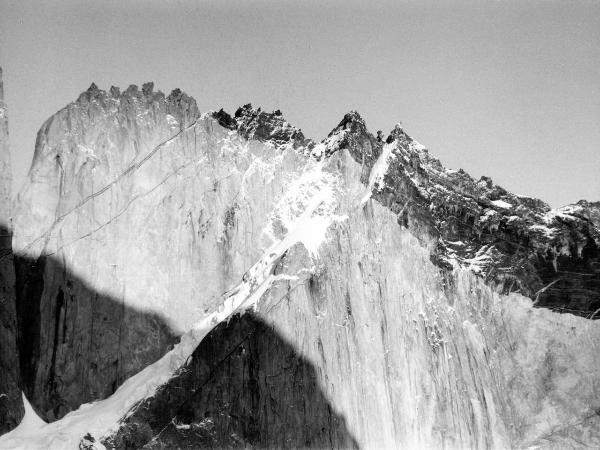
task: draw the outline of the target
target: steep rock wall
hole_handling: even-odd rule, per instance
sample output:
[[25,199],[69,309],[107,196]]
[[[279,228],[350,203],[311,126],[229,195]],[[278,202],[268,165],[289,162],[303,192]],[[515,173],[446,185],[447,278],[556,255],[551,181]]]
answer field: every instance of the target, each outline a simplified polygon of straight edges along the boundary
[[[273,448],[302,446],[344,448],[355,444],[362,448],[520,448],[535,444],[576,445],[581,440],[591,446],[599,443],[600,417],[595,413],[600,400],[598,380],[600,329],[597,322],[531,307],[531,301],[515,293],[507,296],[496,293],[471,272],[456,268],[450,287],[430,258],[430,253],[408,230],[397,225],[397,216],[373,200],[361,203],[365,188],[359,181],[361,168],[344,149],[329,159],[327,166],[344,180],[338,213],[347,213],[349,218],[332,226],[316,260],[299,248],[285,256],[278,271],[292,275],[309,272],[300,282],[281,282],[262,299],[257,314],[286,345],[275,349],[266,338],[261,355],[252,359],[255,371],[243,379],[244,369],[238,369],[248,343],[240,338],[254,319],[242,319],[228,324],[229,334],[216,330],[210,339],[221,340],[228,352],[212,353],[200,345],[186,370],[135,411],[118,434],[104,441],[109,447],[126,448],[133,446],[184,448],[189,442],[218,448],[232,444]],[[308,406],[298,409],[291,393],[301,392],[316,381],[319,395],[327,399],[338,421],[327,419]],[[295,349],[315,370],[309,374],[299,372],[293,361],[274,368],[275,361],[284,360],[288,347]],[[251,433],[247,428],[257,416],[254,408],[244,403],[249,398],[261,405],[259,426]],[[343,419],[343,432],[336,426]]]
[[[23,335],[23,375],[29,398],[45,419],[53,420],[85,402],[109,395],[122,381],[162,355],[173,340],[218,303],[221,295],[235,283],[273,240],[266,228],[282,228],[282,223],[271,223],[271,214],[289,184],[307,161],[301,154],[248,140],[221,126],[208,115],[181,128],[166,111],[164,95],[142,94],[131,88],[118,98],[93,88],[43,126],[28,184],[19,197],[16,221],[15,247],[21,252],[23,263],[17,265],[20,282],[18,292]],[[99,188],[101,179],[113,180]],[[136,107],[134,115],[122,111]]]
[[[315,145],[277,114],[243,107],[232,118],[223,112],[198,117],[193,101],[179,91],[166,98],[147,85],[141,90],[101,92],[95,86],[45,124],[40,133],[28,184],[19,197],[15,238],[23,375],[26,392],[40,414],[51,421],[89,401],[109,396],[121,382],[165,353],[176,337],[218,306],[226,292],[240,281],[273,240],[286,234],[290,222],[316,194],[327,192],[335,199],[337,217],[322,248],[309,238],[282,259],[280,270],[300,279],[279,282],[262,300],[255,319],[241,317],[209,337],[223,347],[209,351],[201,345],[182,375],[137,409],[122,431],[104,441],[111,445],[188,446],[191,431],[213,424],[198,437],[203,445],[308,446],[412,447],[495,448],[556,440],[597,442],[598,322],[535,308],[518,294],[500,295],[482,280],[490,268],[502,268],[533,292],[540,283],[538,266],[528,266],[521,275],[501,246],[495,254],[474,227],[462,234],[452,215],[471,199],[472,180],[468,176],[448,174],[398,128],[385,140],[371,136],[358,114],[349,114],[324,142]],[[547,228],[565,234],[569,255],[594,269],[594,252],[577,250],[582,241],[596,243],[597,227],[590,205],[580,205],[584,211]],[[485,217],[498,213],[514,197],[484,182],[476,212]],[[529,229],[545,221],[544,204],[520,199]],[[595,274],[592,270],[581,312],[595,305]],[[239,347],[238,338],[250,327],[258,337]],[[535,260],[537,243],[523,240],[524,252]],[[488,257],[486,266],[473,261],[482,248]],[[313,415],[305,400],[312,399],[319,413]],[[489,239],[500,239],[492,226]]]
[[4,101],[4,93],[2,77],[2,70],[0,67],[0,435],[17,426],[23,415],[23,408],[19,386],[19,369],[18,352],[16,343],[17,335],[17,326],[14,266],[12,248],[12,221],[11,200],[12,182],[9,146],[7,106]]
[[437,239],[436,249],[432,257],[440,267],[450,269],[453,262],[472,270],[500,287],[504,293],[519,292],[536,300],[536,305],[592,318],[600,307],[600,230],[597,224],[597,204],[582,201],[553,211],[541,200],[515,195],[496,185],[487,176],[476,181],[463,171],[447,169],[422,146],[397,126],[384,142],[370,134],[364,122],[357,113],[349,113],[327,138],[334,144],[328,147],[328,153],[346,148],[363,169],[361,174],[364,183],[387,143],[387,155],[383,165],[385,170],[374,185],[373,197],[399,215],[397,221],[423,240]]
[[[119,183],[127,169],[135,166],[154,148],[176,136],[199,116],[194,100],[177,90],[167,97],[160,92],[154,92],[152,84],[145,84],[141,91],[134,85],[122,93],[116,87],[105,93],[93,85],[74,102],[56,114],[45,123],[38,134],[34,158],[27,182],[16,203],[14,246],[21,251],[16,261],[20,352],[24,390],[40,413],[47,419],[55,419],[83,402],[107,396],[125,379],[162,355],[175,338],[167,323],[151,312],[146,314],[124,300],[126,284],[114,281],[119,278],[119,255],[101,243],[97,246],[100,256],[89,242],[97,237],[92,234],[121,214],[135,192],[135,184],[120,183],[121,189],[108,190],[101,205],[92,198],[108,183]],[[59,248],[79,239],[84,239],[69,254],[61,253]],[[110,228],[103,236],[112,236],[113,242],[129,239]],[[120,257],[127,260],[127,248],[123,248]],[[60,235],[56,244],[53,233]]]

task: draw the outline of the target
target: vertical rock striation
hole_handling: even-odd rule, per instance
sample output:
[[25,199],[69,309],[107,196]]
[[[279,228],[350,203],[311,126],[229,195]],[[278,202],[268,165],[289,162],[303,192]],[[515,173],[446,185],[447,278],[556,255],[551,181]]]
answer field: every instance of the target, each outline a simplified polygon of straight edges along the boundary
[[184,445],[193,448],[358,448],[357,443],[348,429],[344,418],[335,411],[319,383],[318,368],[299,354],[295,347],[281,337],[275,327],[252,313],[248,313],[221,324],[203,340],[192,356],[190,364],[152,398],[145,401],[127,421],[118,434],[104,443],[110,448],[179,448]]
[[[29,181],[17,201],[15,246],[19,247],[26,235],[31,248],[23,249],[16,261],[20,352],[22,375],[25,392],[46,420],[55,420],[83,402],[108,396],[124,380],[163,354],[176,339],[166,320],[153,312],[127,303],[125,297],[132,294],[122,276],[123,260],[131,260],[133,255],[124,247],[121,252],[99,245],[108,252],[98,256],[88,240],[99,239],[94,230],[116,242],[122,238],[110,224],[124,214],[143,180],[138,179],[128,183],[127,171],[134,172],[154,149],[159,149],[192,124],[199,115],[195,101],[178,90],[166,98],[162,92],[154,92],[152,82],[140,89],[133,85],[123,92],[114,87],[108,92],[100,90],[94,84],[73,103],[57,113],[42,126],[37,138],[34,161],[29,173]],[[61,235],[59,247],[80,241],[80,254],[72,255],[72,246],[65,252],[50,247],[48,235],[56,230]],[[108,198],[101,206],[95,198],[103,188]],[[139,282],[140,295],[148,295],[151,287]],[[139,278],[140,274],[129,265],[131,277]],[[105,190],[112,183],[121,189]],[[154,249],[147,247],[140,250],[154,253]],[[148,246],[134,241],[134,246]]]
[[17,321],[14,284],[15,280],[12,249],[11,206],[11,186],[12,182],[9,146],[7,106],[4,101],[4,94],[2,76],[2,70],[0,67],[0,434],[14,428],[19,422],[24,413],[19,386],[19,368],[18,353],[16,344],[17,330]]
[[[387,138],[372,135],[356,111],[349,113],[321,144],[312,142],[276,112],[268,113],[245,105],[232,116],[224,112],[200,115],[193,100],[178,89],[166,97],[150,85],[106,92],[94,86],[44,124],[38,135],[34,160],[14,218],[21,374],[27,397],[46,420],[57,420],[86,402],[109,397],[118,403],[118,385],[166,353],[178,336],[219,308],[238,283],[253,284],[250,267],[268,256],[270,245],[298,229],[301,243],[284,252],[274,270],[278,280],[265,292],[255,310],[217,325],[170,381],[142,398],[110,435],[87,436],[85,445],[101,440],[109,448],[237,447],[501,448],[537,445],[600,445],[600,392],[595,381],[600,374],[600,322],[591,320],[600,300],[598,205],[587,201],[553,212],[542,201],[512,195],[486,178],[476,181],[462,171],[448,170],[397,126]],[[58,430],[76,416],[85,421],[85,407],[47,429]]]
[[[360,448],[517,448],[557,442],[564,447],[581,441],[592,446],[600,443],[600,419],[595,412],[600,401],[600,392],[593,380],[598,377],[600,331],[599,322],[531,306],[531,301],[518,294],[503,295],[488,286],[481,277],[457,265],[451,273],[443,273],[432,260],[429,248],[398,223],[398,214],[376,201],[366,200],[364,185],[359,182],[363,169],[347,149],[338,149],[326,161],[324,170],[340,174],[339,212],[349,217],[331,228],[316,260],[297,249],[283,257],[279,271],[291,275],[305,274],[299,281],[282,282],[262,298],[257,314],[287,346],[265,347],[260,357],[251,358],[255,369],[244,377],[246,341],[238,337],[253,318],[230,321],[231,338],[225,338],[222,330],[215,330],[181,373],[133,411],[119,432],[105,441],[109,447],[185,448],[189,442],[214,448],[243,445],[271,448],[296,448],[308,432],[304,446],[346,448],[355,441]],[[299,350],[313,368],[322,397],[326,398],[335,418],[344,418],[341,435],[335,421],[296,405],[293,394],[312,384],[312,375],[297,371],[298,365],[292,361],[273,367],[289,347]],[[258,400],[262,428],[247,431],[257,414],[251,403],[253,392]],[[228,350],[206,350],[217,340]]]

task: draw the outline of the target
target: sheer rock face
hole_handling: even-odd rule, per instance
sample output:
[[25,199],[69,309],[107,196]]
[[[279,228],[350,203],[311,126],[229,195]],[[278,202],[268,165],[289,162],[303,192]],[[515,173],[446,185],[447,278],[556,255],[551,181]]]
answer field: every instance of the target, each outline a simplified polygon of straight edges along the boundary
[[[104,92],[93,85],[76,100],[51,118],[40,129],[28,182],[16,201],[15,225],[18,230],[13,241],[23,256],[16,260],[22,375],[26,392],[45,419],[54,420],[84,402],[107,396],[124,380],[164,353],[174,341],[174,335],[165,321],[157,318],[155,314],[139,315],[137,304],[129,305],[124,297],[134,294],[141,300],[152,292],[152,285],[137,284],[139,291],[128,291],[124,276],[139,277],[134,267],[123,262],[148,251],[160,259],[160,254],[147,247],[155,237],[143,243],[133,237],[133,228],[121,234],[118,229],[128,222],[117,222],[143,187],[144,180],[127,178],[126,170],[134,171],[152,149],[180,134],[199,117],[195,101],[178,90],[166,97],[147,84],[140,90],[134,85],[121,93],[116,87]],[[101,236],[110,236],[112,247],[95,240]],[[98,198],[93,198],[103,187],[114,185]],[[130,241],[130,246],[119,244],[119,240]],[[123,266],[129,267],[128,275],[123,275]],[[79,206],[86,198],[89,202],[83,207]],[[152,208],[148,208],[142,215],[147,216]]]
[[199,446],[430,448],[502,448],[547,442],[600,444],[600,392],[598,388],[600,322],[531,306],[524,293],[542,305],[576,309],[581,315],[593,310],[598,297],[598,205],[584,202],[554,213],[542,201],[513,196],[487,179],[476,181],[463,172],[447,170],[398,127],[385,139],[371,135],[358,113],[349,113],[323,142],[315,144],[276,113],[267,113],[244,106],[233,117],[223,112],[199,116],[193,100],[177,90],[166,98],[147,86],[104,92],[94,86],[42,126],[27,186],[19,195],[14,242],[20,257],[17,272],[23,382],[31,402],[45,419],[54,420],[84,402],[109,396],[122,381],[162,355],[180,334],[221,304],[223,296],[275,241],[290,231],[291,222],[315,196],[324,195],[335,204],[335,212],[321,206],[318,215],[336,215],[322,246],[312,233],[283,257],[276,273],[289,275],[266,293],[255,312],[216,327],[174,379],[142,402],[114,435],[102,437],[109,447],[185,448]]
[[[122,93],[118,88],[112,87],[109,92],[98,89],[94,83],[78,99],[54,115],[43,124],[37,136],[34,157],[26,184],[17,201],[16,227],[20,229],[14,245],[25,245],[36,253],[40,253],[44,245],[44,237],[40,237],[41,231],[51,228],[54,222],[75,207],[85,197],[92,194],[121,176],[124,169],[132,166],[159,144],[168,140],[195,121],[199,114],[194,100],[175,90],[167,99],[162,92],[154,92],[149,84],[141,91],[133,84]],[[26,211],[33,210],[21,221],[19,211]]]
[[0,434],[14,428],[19,422],[23,414],[23,408],[19,386],[19,374],[18,353],[16,345],[17,323],[14,284],[15,280],[11,239],[11,185],[12,181],[8,135],[8,120],[7,109],[4,98],[2,71],[0,67]]
[[[387,168],[372,197],[398,214],[398,222],[407,227],[424,242],[434,239],[437,247],[432,257],[443,268],[454,262],[499,285],[504,293],[515,291],[535,299],[537,305],[590,317],[600,308],[600,236],[598,203],[582,201],[553,211],[541,200],[515,195],[494,184],[488,176],[476,181],[461,169],[457,171],[444,168],[438,160],[429,155],[427,149],[409,137],[398,125],[386,140],[390,148]],[[363,165],[363,182],[383,148],[383,143],[368,132],[361,118],[355,113],[346,116],[330,137],[337,136],[337,148],[347,148],[356,161]]]
[[[201,345],[181,374],[160,389],[156,396],[147,400],[125,421],[120,431],[106,440],[109,447],[184,448],[191,442],[213,448],[240,446],[277,448],[322,447],[347,448],[354,442],[365,448],[509,448],[551,442],[572,443],[579,439],[591,445],[599,444],[600,418],[595,413],[600,394],[594,381],[598,373],[598,322],[531,306],[531,302],[518,294],[499,295],[470,271],[458,268],[450,275],[451,283],[431,261],[430,252],[407,229],[397,225],[397,215],[377,202],[361,202],[366,190],[359,181],[362,168],[344,148],[326,159],[324,170],[340,175],[339,212],[349,217],[330,228],[327,241],[320,249],[317,261],[298,248],[284,256],[276,273],[307,275],[299,281],[282,281],[264,297],[256,314],[285,345],[273,345],[270,338],[262,342],[265,359],[245,356],[253,344],[242,337],[254,319],[236,320],[210,334],[206,346]],[[312,385],[316,376],[319,396],[327,398],[334,415],[328,418],[318,413],[320,402],[315,400],[315,409],[297,404],[294,395]],[[315,367],[314,374],[300,373],[295,359],[279,364],[290,347]],[[215,341],[227,343],[224,350],[213,350]],[[253,369],[244,369],[247,357],[255,363]]]
[[44,124],[38,136],[36,155],[27,184],[17,201],[15,246],[23,256],[23,264],[18,264],[18,288],[23,348],[21,355],[26,391],[37,410],[47,420],[57,419],[82,403],[109,395],[122,381],[162,355],[173,342],[172,336],[184,332],[220,302],[221,296],[238,280],[272,240],[267,228],[277,232],[284,225],[271,222],[271,214],[293,178],[297,176],[307,160],[301,154],[243,138],[208,116],[180,124],[176,117],[189,118],[187,111],[195,111],[195,102],[177,91],[165,99],[162,94],[131,87],[121,94],[116,88],[107,93],[94,86]]
[[6,226],[11,216],[10,206],[11,208],[11,180],[12,182],[9,146],[8,123],[8,113],[6,104],[4,101],[4,90],[2,76],[2,70],[0,67],[0,157],[0,173],[2,182],[0,185],[0,209],[1,219]]
[[344,417],[333,410],[320,385],[317,369],[280,336],[274,325],[249,312],[221,324],[198,346],[191,359],[191,363],[154,397],[145,401],[127,421],[118,434],[104,442],[108,448],[181,448],[237,448],[241,447],[302,448],[357,448],[357,444],[347,428]]

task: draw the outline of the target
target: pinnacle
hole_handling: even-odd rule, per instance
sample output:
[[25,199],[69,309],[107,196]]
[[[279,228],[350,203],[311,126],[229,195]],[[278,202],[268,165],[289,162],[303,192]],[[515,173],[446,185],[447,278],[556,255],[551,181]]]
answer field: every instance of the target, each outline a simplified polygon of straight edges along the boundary
[[349,112],[345,114],[343,120],[350,122],[358,122],[364,124],[366,123],[357,110],[350,110]]
[[147,82],[142,85],[142,91],[145,96],[149,95],[153,93],[154,86],[154,82]]
[[396,139],[400,139],[403,140],[407,139],[411,141],[413,141],[412,140],[404,130],[401,123],[397,123],[392,130],[386,141],[387,143],[391,142]]
[[169,96],[171,98],[176,98],[180,97],[183,93],[180,88],[176,88],[172,90]]

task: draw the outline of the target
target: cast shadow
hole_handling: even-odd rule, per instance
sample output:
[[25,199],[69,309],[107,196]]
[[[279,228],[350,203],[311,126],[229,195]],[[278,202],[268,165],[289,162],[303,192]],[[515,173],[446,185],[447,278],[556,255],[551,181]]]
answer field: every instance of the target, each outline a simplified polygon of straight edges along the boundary
[[[59,419],[82,404],[109,397],[122,382],[162,356],[179,340],[163,318],[153,312],[141,311],[125,305],[122,298],[114,298],[97,291],[55,257],[31,258],[16,254],[7,245],[10,254],[6,260],[13,260],[15,281],[13,295],[12,320],[7,316],[3,321],[13,323],[15,339],[2,343],[2,354],[13,355],[14,367],[10,369],[17,374],[19,390],[22,390],[40,417],[49,422]],[[18,408],[13,394],[10,404],[0,405],[0,411]],[[0,227],[0,234],[6,234],[6,227]],[[13,428],[17,423],[12,423],[5,431]],[[18,353],[18,363],[14,357]],[[20,391],[17,399],[20,404]]]
[[[218,326],[201,342],[186,366],[152,398],[145,400],[132,416],[127,419],[118,433],[106,442],[107,448],[237,448],[241,447],[296,448],[358,448],[357,442],[346,427],[345,420],[328,401],[317,380],[316,368],[296,351],[275,329],[253,314],[244,314]],[[12,337],[0,343],[0,390],[7,376],[13,380],[11,395],[0,399],[0,418],[11,418],[2,431],[7,432],[19,423],[22,412],[19,393],[22,389],[39,416],[46,421],[55,421],[82,404],[108,397],[127,379],[165,354],[179,339],[160,315],[127,307],[121,298],[114,298],[97,291],[54,257],[30,258],[12,253],[8,244],[0,275],[13,268],[16,276],[15,288],[2,311],[8,314],[0,318]],[[11,284],[9,276],[0,279],[5,285]],[[7,230],[0,226],[0,237]]]
[[130,449],[139,448],[156,449],[211,448],[359,448],[358,444],[346,426],[344,417],[336,412],[319,386],[315,367],[295,350],[275,329],[253,313],[248,312],[231,318],[230,322],[219,324],[200,344],[185,367],[152,398],[141,403],[134,414],[127,419],[117,434],[103,442],[107,448]]
[[16,427],[19,423],[24,413],[19,380],[19,366],[16,346],[17,330],[17,324],[14,285],[15,284],[14,267],[11,243],[12,237],[9,231],[0,224],[0,436]]

